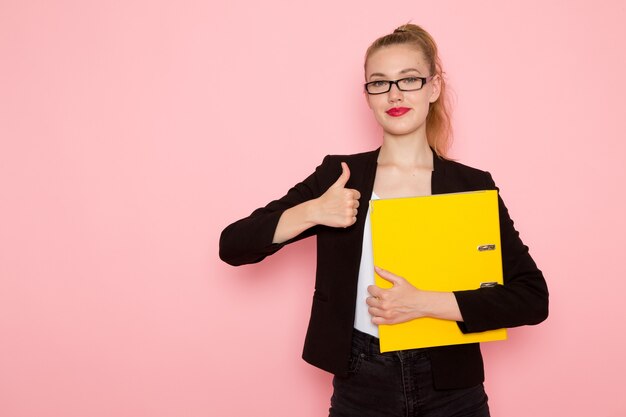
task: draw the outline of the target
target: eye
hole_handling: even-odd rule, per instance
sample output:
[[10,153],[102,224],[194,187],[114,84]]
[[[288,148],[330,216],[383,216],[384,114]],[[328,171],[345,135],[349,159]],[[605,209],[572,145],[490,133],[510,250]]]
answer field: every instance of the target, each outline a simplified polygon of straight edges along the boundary
[[375,88],[380,88],[385,87],[388,85],[388,81],[382,80],[377,80],[379,81],[374,81],[369,84]]
[[402,82],[407,85],[411,85],[416,84],[421,82],[421,79],[416,77],[408,77],[404,79],[403,78]]

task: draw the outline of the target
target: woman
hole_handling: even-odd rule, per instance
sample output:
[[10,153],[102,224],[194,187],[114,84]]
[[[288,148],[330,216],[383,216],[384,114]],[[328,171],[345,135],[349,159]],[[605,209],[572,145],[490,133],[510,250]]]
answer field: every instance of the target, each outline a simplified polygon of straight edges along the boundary
[[286,195],[227,227],[220,238],[220,257],[233,266],[258,262],[287,244],[312,235],[317,235],[317,271],[311,316],[303,353],[304,360],[334,374],[330,416],[489,416],[487,398],[483,388],[484,373],[479,344],[468,344],[380,353],[378,342],[378,325],[400,323],[423,316],[455,321],[464,333],[539,323],[548,316],[548,291],[543,277],[520,238],[501,199],[499,205],[504,284],[470,291],[444,292],[422,291],[391,271],[375,268],[378,275],[394,284],[389,290],[374,286],[374,270],[369,232],[368,201],[373,198],[393,198],[489,189],[497,189],[490,174],[449,160],[445,156],[450,134],[450,123],[445,99],[446,87],[436,45],[431,36],[419,26],[407,24],[376,40],[367,51],[365,61],[365,91],[368,104],[384,133],[382,146],[374,151],[353,155],[327,156],[313,174],[292,188]]

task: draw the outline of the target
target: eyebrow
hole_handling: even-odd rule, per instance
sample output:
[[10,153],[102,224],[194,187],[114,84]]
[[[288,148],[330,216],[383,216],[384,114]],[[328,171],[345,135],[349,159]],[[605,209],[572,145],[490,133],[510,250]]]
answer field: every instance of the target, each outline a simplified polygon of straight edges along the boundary
[[[417,72],[418,74],[422,74],[421,73],[418,69],[414,68],[407,68],[400,71],[399,74],[405,74],[411,72]],[[371,79],[373,77],[385,77],[386,75],[382,73],[372,73],[369,78]]]

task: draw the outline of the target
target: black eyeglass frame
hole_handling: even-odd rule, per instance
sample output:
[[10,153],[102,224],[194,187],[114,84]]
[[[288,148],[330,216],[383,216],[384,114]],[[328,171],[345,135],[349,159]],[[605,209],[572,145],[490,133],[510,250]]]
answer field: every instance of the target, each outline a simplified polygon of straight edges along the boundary
[[[418,91],[422,89],[426,83],[432,80],[435,75],[432,75],[427,77],[419,77],[413,76],[400,79],[396,80],[377,80],[366,83],[364,85],[365,92],[370,95],[377,95],[384,94],[388,93],[395,84],[399,91]],[[420,79],[422,82],[420,88],[414,89],[405,89],[401,88],[399,83],[408,79]],[[382,81],[389,83],[387,90],[382,92],[372,93],[368,90],[368,86]]]

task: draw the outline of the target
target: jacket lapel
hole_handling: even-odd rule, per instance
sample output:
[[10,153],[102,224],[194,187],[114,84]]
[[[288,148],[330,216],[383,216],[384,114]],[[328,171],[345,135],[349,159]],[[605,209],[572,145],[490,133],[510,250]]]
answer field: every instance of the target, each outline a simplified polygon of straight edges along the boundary
[[433,151],[433,171],[431,179],[431,190],[432,194],[440,194],[452,192],[450,185],[446,180],[446,167],[447,161],[441,157],[440,157]]

